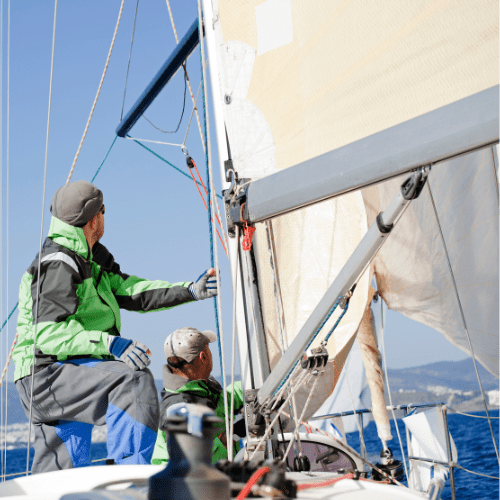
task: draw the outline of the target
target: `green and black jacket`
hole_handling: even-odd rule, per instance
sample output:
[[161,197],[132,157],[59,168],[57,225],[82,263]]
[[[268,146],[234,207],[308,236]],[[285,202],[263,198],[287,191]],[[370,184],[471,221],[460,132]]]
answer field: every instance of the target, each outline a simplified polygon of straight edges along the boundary
[[[226,431],[225,420],[225,412],[223,389],[219,383],[211,376],[206,380],[191,380],[174,374],[168,365],[163,366],[163,380],[164,388],[161,392],[160,413],[160,428],[164,425],[168,407],[177,403],[201,404],[214,410],[215,414],[224,421],[217,424],[222,434]],[[169,459],[165,432],[159,429],[151,464],[166,464]],[[219,434],[214,440],[212,454],[213,464],[219,460],[228,458],[228,453],[226,447],[222,442]],[[235,415],[243,406],[243,394],[241,382],[234,382],[234,405]],[[230,406],[232,389],[231,385],[227,389],[227,401]],[[240,450],[239,444],[235,443],[233,450],[235,454]],[[234,414],[229,419],[234,420]]]
[[[15,365],[15,380],[30,375],[33,358],[33,341],[36,323],[36,371],[57,361],[87,357],[102,359],[111,358],[108,351],[108,335],[119,335],[121,327],[120,308],[131,311],[144,312],[164,310],[194,300],[187,288],[192,282],[184,282],[172,284],[166,281],[150,281],[122,273],[118,264],[103,245],[96,243],[91,252],[81,228],[73,227],[52,216],[48,237],[43,244],[41,257],[39,301],[36,305],[38,278],[38,255],[23,276],[19,294],[18,341],[13,354]],[[35,309],[37,320],[33,320]]]

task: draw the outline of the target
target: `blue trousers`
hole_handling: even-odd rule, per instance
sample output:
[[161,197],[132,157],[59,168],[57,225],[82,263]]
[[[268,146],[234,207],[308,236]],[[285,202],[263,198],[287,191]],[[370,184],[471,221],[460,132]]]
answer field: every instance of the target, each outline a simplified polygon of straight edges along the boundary
[[[149,370],[133,371],[120,361],[88,358],[55,363],[37,372],[34,379],[32,421],[34,425],[34,454],[32,473],[45,472],[89,465],[92,426],[106,424],[108,428],[107,446],[109,459],[113,459],[118,464],[150,464],[156,438],[159,418],[158,397],[152,374]],[[29,417],[31,385],[31,375],[17,381],[16,385],[25,411]]]

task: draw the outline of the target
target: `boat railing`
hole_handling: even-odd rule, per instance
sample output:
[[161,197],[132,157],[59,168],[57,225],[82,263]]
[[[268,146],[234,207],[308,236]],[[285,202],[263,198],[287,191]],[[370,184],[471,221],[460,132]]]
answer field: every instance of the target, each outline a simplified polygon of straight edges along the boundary
[[[406,449],[411,471],[411,462],[415,462],[420,461],[445,466],[449,468],[451,494],[452,500],[456,499],[455,487],[454,468],[458,465],[453,461],[448,423],[448,409],[445,403],[441,402],[433,402],[431,403],[394,405],[390,405],[386,407],[388,411],[403,411],[406,417],[411,411],[437,407],[440,409],[445,431],[446,440],[447,462],[413,455],[411,444],[410,430],[406,427]],[[354,416],[358,416],[360,439],[360,449],[362,458],[366,460],[366,448],[364,438],[364,434],[363,415],[373,413],[373,408],[363,409],[340,412],[318,416],[314,416],[313,420],[326,420],[341,417]]]

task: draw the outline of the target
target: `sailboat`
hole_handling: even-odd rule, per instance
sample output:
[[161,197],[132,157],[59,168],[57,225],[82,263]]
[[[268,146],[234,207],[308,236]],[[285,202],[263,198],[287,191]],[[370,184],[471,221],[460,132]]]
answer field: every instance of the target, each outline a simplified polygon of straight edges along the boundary
[[[223,208],[234,300],[234,320],[246,405],[247,430],[246,457],[292,459],[287,461],[297,485],[318,485],[298,494],[303,498],[343,496],[348,499],[439,498],[444,478],[456,460],[442,410],[423,413],[423,427],[435,424],[445,456],[430,458],[417,438],[420,424],[410,424],[413,450],[408,489],[382,468],[382,482],[347,476],[345,468],[313,472],[300,447],[307,442],[325,444],[324,436],[316,438],[297,432],[334,391],[355,341],[365,366],[381,448],[386,453],[391,436],[371,303],[376,294],[391,308],[432,327],[498,377],[498,5],[486,0],[471,5],[457,1],[387,2],[337,1],[293,2],[289,0],[245,1],[203,0],[197,19],[115,131],[124,138],[200,42],[204,97],[208,98],[207,81],[210,76],[217,148],[223,189]],[[130,491],[80,493],[110,483],[137,484],[162,470],[156,466],[122,466],[98,469],[77,469],[13,480],[0,486],[0,495],[55,498],[72,491],[79,498],[125,497]],[[326,436],[336,453],[344,453],[365,476],[364,459],[339,440]],[[287,413],[286,430],[272,433],[279,412]],[[212,156],[209,123],[205,145],[208,164]],[[431,462],[438,477],[423,480]]]

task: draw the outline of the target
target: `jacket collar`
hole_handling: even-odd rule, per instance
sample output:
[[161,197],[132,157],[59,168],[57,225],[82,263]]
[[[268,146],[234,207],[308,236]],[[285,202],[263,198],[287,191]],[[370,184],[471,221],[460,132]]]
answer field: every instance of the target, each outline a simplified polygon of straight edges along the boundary
[[82,228],[74,227],[52,216],[48,236],[50,238],[58,244],[80,255],[86,259],[91,259],[92,255],[84,234]]
[[170,366],[166,363],[163,367],[163,387],[171,391],[177,391],[187,384],[192,383],[197,384],[201,383],[205,384],[211,390],[217,393],[222,391],[222,388],[218,382],[211,376],[206,380],[191,380],[185,377],[180,376],[173,373]]

